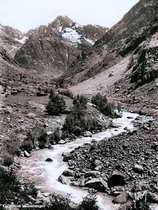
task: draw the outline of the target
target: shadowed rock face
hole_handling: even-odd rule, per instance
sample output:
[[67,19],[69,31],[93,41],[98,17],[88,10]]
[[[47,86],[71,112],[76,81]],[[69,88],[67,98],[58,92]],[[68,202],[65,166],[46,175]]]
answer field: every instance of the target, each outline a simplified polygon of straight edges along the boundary
[[[121,21],[114,26],[113,26],[111,30],[109,31],[112,36],[110,41],[105,39],[107,39],[107,34],[100,40],[99,39],[98,43],[100,46],[100,41],[103,41],[102,42],[102,44],[107,44],[110,48],[115,46],[115,48],[120,47],[123,45],[121,44],[126,44],[130,39],[131,38],[138,33],[141,33],[142,28],[147,26],[149,24],[154,21],[157,16],[158,18],[158,12],[157,14],[158,8],[158,3],[156,0],[152,0],[146,1],[148,0],[143,0],[138,3],[125,15]],[[117,49],[112,49],[115,50]]]
[[0,25],[0,47],[6,50],[9,55],[13,57],[16,51],[21,45],[21,43],[16,40],[18,40],[22,39],[23,35],[20,31],[11,27],[7,26]]
[[158,34],[154,34],[156,35],[152,37],[150,41],[147,41],[141,46],[137,48],[132,57],[131,61],[128,68],[131,69],[132,73],[131,74],[131,82],[137,83],[136,84],[137,86],[144,85],[142,84],[148,83],[157,79],[158,77]]
[[16,64],[14,60],[7,52],[4,48],[0,47],[0,56],[1,58],[9,63],[14,64]]
[[[148,26],[151,23],[158,17],[158,12],[157,14],[158,8],[158,3],[156,0],[152,0],[146,1],[147,0],[143,0],[138,3],[124,16],[122,20],[112,27],[110,31],[106,34],[96,43],[96,47],[104,46],[106,45],[110,52],[113,51],[119,52],[125,48],[132,40],[138,38]],[[145,36],[143,40],[143,38],[137,41],[136,46],[133,47],[135,47],[139,45],[145,38]],[[131,50],[133,50],[132,47]]]
[[67,71],[67,69],[70,64],[75,58],[79,56],[83,49],[91,48],[94,41],[99,38],[105,33],[107,29],[102,27],[88,25],[83,27],[73,22],[70,18],[66,17],[59,16],[51,23],[46,26],[41,26],[34,30],[30,30],[27,34],[29,37],[29,39],[16,54],[15,59],[17,63],[21,66],[27,68],[31,68],[47,70],[48,69],[52,71],[54,67],[60,70]]
[[19,50],[15,56],[15,59],[17,63],[21,66],[27,68],[35,68],[40,70],[45,69],[50,70],[54,68],[58,68],[60,70],[65,70],[68,62],[70,62],[74,57],[78,55],[78,49],[75,48],[70,45],[68,45],[58,39],[46,38],[38,38],[36,39],[29,39],[23,47]]
[[78,54],[78,50],[73,46],[63,41],[62,40],[58,31],[50,24],[47,26],[41,26],[38,28],[34,30],[32,30],[28,32],[29,38],[25,44],[18,50],[15,56],[15,59],[18,64],[23,67],[28,68],[34,68],[40,70],[53,70],[53,68],[56,68],[60,70],[65,70],[67,65],[70,61],[74,57]]

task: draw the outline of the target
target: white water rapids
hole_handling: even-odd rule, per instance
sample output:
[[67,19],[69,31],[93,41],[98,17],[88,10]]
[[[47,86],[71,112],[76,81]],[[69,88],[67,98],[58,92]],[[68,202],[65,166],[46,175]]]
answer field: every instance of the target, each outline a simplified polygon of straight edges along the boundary
[[[67,163],[63,162],[62,153],[66,152],[70,152],[76,148],[85,144],[85,143],[89,143],[93,140],[98,141],[112,137],[117,135],[123,132],[127,129],[131,131],[135,128],[134,127],[132,122],[135,120],[138,115],[133,113],[123,112],[122,117],[113,120],[113,122],[120,126],[117,128],[110,128],[103,132],[95,134],[91,137],[87,137],[79,138],[72,142],[64,144],[60,144],[53,146],[53,150],[46,149],[40,150],[33,152],[30,158],[26,158],[22,157],[20,159],[21,168],[18,174],[25,179],[33,182],[40,191],[46,193],[55,193],[53,192],[64,194],[69,194],[72,201],[79,203],[88,193],[87,191],[81,188],[68,185],[64,185],[58,182],[58,177],[62,174],[64,170],[68,169]],[[113,210],[117,207],[112,204],[111,199],[104,195],[105,194],[98,193],[97,196],[98,205],[101,210]],[[48,162],[44,161],[48,158],[53,159],[53,162]]]

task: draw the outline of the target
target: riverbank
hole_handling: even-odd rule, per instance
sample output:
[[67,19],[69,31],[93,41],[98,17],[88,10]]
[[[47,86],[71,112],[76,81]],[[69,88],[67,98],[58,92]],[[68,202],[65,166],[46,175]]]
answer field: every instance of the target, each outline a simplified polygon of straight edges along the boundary
[[[143,121],[143,123],[137,124],[138,129],[133,132],[127,133],[123,133],[117,136],[111,138],[107,141],[103,140],[96,144],[96,141],[92,144],[86,144],[72,152],[67,162],[72,172],[73,177],[70,178],[76,183],[82,183],[83,186],[87,186],[98,191],[102,190],[110,195],[114,196],[113,201],[115,203],[123,204],[126,209],[130,202],[135,202],[139,201],[143,203],[146,200],[148,207],[152,203],[158,203],[158,181],[157,183],[158,171],[157,155],[158,147],[158,126],[157,119],[152,118],[147,121]],[[103,184],[101,189],[98,183]],[[146,209],[142,205],[142,208],[137,209]],[[151,209],[155,209],[158,207],[154,207]]]
[[[113,120],[114,125],[115,123],[115,128],[108,129],[104,132],[99,133],[95,134],[91,137],[87,137],[81,138],[69,143],[56,145],[53,146],[52,150],[47,149],[36,151],[32,153],[31,157],[27,158],[23,157],[19,159],[21,167],[21,169],[18,173],[18,176],[22,178],[26,182],[33,182],[40,191],[45,194],[53,193],[57,192],[63,194],[69,194],[72,201],[76,202],[80,202],[88,193],[88,191],[81,188],[68,185],[60,183],[58,179],[64,171],[68,169],[67,163],[63,162],[63,154],[68,155],[74,150],[81,147],[86,143],[90,143],[95,140],[96,141],[100,141],[117,135],[123,132],[131,131],[135,130],[133,125],[133,121],[139,116],[136,114],[124,112],[122,118],[118,118]],[[104,196],[104,200],[99,193],[98,198],[99,202],[100,200],[100,205],[104,205],[107,209],[111,210],[116,208],[115,206],[107,196]],[[44,161],[49,158],[53,161],[49,162]]]

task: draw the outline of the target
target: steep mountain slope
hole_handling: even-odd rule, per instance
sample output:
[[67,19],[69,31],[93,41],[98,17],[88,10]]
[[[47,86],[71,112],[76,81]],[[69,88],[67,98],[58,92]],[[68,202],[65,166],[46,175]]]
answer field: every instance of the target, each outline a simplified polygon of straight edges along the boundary
[[[69,68],[70,74],[65,75],[60,79],[60,83],[70,83],[74,84],[81,81],[89,78],[93,76],[99,72],[104,70],[110,67],[118,61],[121,57],[126,55],[136,49],[138,45],[148,38],[157,31],[158,28],[156,19],[158,15],[157,16],[158,6],[158,1],[153,0],[146,1],[142,0],[134,6],[123,18],[120,22],[113,27],[99,40],[95,44],[92,49],[90,49],[87,53],[80,57],[75,60]],[[74,80],[74,76],[76,78],[76,72],[82,72],[82,77]]]
[[51,23],[46,26],[42,26],[34,30],[30,30],[27,34],[29,37],[28,41],[19,49],[15,56],[16,62],[21,66],[27,68],[33,68],[43,70],[51,71],[56,70],[60,72],[63,71],[67,71],[67,69],[70,64],[75,58],[79,56],[83,49],[85,50],[91,47],[97,39],[101,37],[105,33],[107,29],[97,26],[81,26],[72,21],[70,18],[66,17],[59,16]]
[[144,1],[142,0],[132,8],[123,18],[120,22],[113,27],[99,40],[95,44],[88,52],[74,61],[71,65],[68,72],[66,73],[57,80],[58,84],[62,86],[73,86],[69,88],[74,92],[91,95],[98,92],[105,93],[112,97],[118,98],[124,102],[131,102],[135,98],[137,98],[134,103],[133,107],[144,107],[145,110],[152,107],[155,111],[158,107],[158,96],[157,80],[158,76],[157,65],[157,47],[158,15],[158,2],[155,0]]
[[25,40],[24,37],[25,37],[23,33],[18,30],[13,28],[9,26],[6,26],[0,25],[0,47],[6,50],[8,54],[12,57],[14,57],[15,54],[17,50],[21,47]]
[[131,108],[133,107],[134,109],[139,107],[140,112],[153,113],[153,114],[158,116],[158,62],[157,58],[158,54],[158,34],[157,32],[141,44],[134,52],[131,57],[128,65],[126,70],[127,74],[123,80],[123,78],[115,84],[113,90],[114,95],[121,97],[126,103],[129,103]]
[[116,82],[121,79],[125,77],[126,73],[127,73],[126,70],[129,63],[129,56],[119,62],[115,65],[105,71],[99,73],[95,76],[89,79],[77,84],[77,85],[70,87],[70,90],[74,93],[79,94],[83,94],[84,92],[84,95],[91,96],[97,94],[98,92],[102,94],[102,95],[107,94],[109,93],[110,89],[114,84]]

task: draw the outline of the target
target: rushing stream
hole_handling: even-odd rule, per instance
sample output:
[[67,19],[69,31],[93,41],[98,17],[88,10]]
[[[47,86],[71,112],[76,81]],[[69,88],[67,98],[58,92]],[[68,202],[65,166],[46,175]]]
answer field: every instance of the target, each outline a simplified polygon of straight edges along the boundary
[[[33,152],[30,158],[26,158],[22,157],[20,159],[20,163],[22,167],[19,172],[20,176],[24,179],[33,182],[40,191],[46,193],[51,193],[55,192],[63,194],[69,194],[72,201],[79,203],[88,193],[87,191],[81,188],[68,185],[64,185],[58,182],[58,178],[68,167],[67,163],[63,162],[62,157],[62,153],[69,152],[82,145],[86,143],[90,143],[93,140],[99,141],[105,139],[115,136],[127,130],[131,130],[135,129],[132,122],[135,120],[138,115],[133,113],[124,112],[121,118],[114,119],[113,122],[118,125],[118,128],[110,128],[103,132],[95,134],[91,137],[87,137],[79,138],[72,142],[64,144],[60,144],[53,146],[53,149],[46,149],[40,150]],[[97,195],[98,206],[103,210],[113,210],[117,207],[112,204],[111,199],[103,194],[99,193]],[[52,158],[53,162],[48,162],[44,161],[48,158]]]

